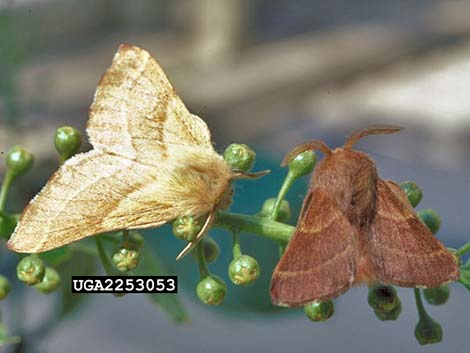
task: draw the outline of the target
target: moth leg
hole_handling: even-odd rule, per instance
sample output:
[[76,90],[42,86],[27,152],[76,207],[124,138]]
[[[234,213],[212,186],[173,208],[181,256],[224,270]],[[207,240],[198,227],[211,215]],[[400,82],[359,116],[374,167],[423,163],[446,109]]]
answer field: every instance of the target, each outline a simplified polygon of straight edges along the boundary
[[178,261],[192,251],[193,248],[199,243],[209,230],[215,219],[215,212],[216,211],[212,210],[207,217],[203,226],[200,231],[197,235],[195,239],[187,244],[179,254],[176,258],[176,261]]
[[232,179],[258,179],[270,173],[272,171],[268,170],[265,170],[257,172],[250,173],[242,171],[236,170],[234,170],[234,175],[233,173]]

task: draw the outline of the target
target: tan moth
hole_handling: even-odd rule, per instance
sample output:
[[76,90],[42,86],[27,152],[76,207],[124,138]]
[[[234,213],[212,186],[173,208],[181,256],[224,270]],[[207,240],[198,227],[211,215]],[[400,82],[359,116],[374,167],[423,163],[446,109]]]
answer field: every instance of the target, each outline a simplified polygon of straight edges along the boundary
[[25,253],[35,253],[50,250],[92,235],[115,230],[156,227],[184,215],[200,216],[208,214],[205,224],[194,242],[188,244],[179,257],[189,252],[211,225],[216,210],[228,207],[232,194],[231,180],[242,175],[232,170],[214,150],[208,128],[204,121],[189,112],[178,96],[157,62],[148,52],[135,46],[123,44],[119,48],[111,64],[98,84],[90,110],[87,131],[93,150],[77,155],[66,161],[50,179],[42,190],[25,209],[13,234],[7,245],[12,250]]

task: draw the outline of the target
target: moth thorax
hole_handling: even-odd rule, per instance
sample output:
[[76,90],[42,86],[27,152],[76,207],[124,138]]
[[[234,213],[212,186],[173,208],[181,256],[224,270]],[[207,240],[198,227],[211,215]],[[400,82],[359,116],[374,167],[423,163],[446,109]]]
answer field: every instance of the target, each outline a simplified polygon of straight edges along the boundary
[[369,223],[375,207],[377,172],[374,163],[366,154],[351,150],[344,150],[340,148],[335,150],[331,155],[326,157],[317,168],[312,181],[314,187],[320,187],[326,189],[337,206],[347,217],[349,221],[353,224],[362,226]]

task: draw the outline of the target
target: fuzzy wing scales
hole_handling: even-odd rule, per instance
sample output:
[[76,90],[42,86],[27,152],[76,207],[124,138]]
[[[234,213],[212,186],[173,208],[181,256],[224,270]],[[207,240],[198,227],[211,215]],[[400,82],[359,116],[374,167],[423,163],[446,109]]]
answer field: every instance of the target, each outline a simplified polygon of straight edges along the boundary
[[348,289],[354,281],[356,272],[355,256],[356,248],[354,235],[356,231],[346,218],[338,209],[325,190],[314,188],[306,198],[303,208],[303,212],[296,230],[283,256],[274,271],[271,283],[271,299],[274,304],[285,306],[301,306],[316,300],[324,301],[336,297]]
[[106,71],[98,85],[91,108],[87,129],[91,144],[98,150],[119,155],[138,160],[146,164],[152,164],[168,157],[171,153],[169,149],[176,148],[180,145],[192,145],[203,146],[212,150],[210,133],[204,121],[189,112],[178,96],[161,68],[153,57],[146,51],[137,47],[123,44],[119,48],[110,67]]
[[158,173],[154,168],[136,163],[128,159],[94,151],[75,156],[67,161],[51,178],[45,187],[30,203],[23,213],[13,235],[8,242],[8,247],[18,252],[36,253],[55,248],[90,235],[126,228],[139,228],[157,226],[175,217],[175,208],[163,197],[157,198],[148,191],[157,187],[159,183]]
[[395,182],[379,180],[377,184],[377,200],[375,221],[371,226],[369,240],[369,249],[376,276],[379,281],[406,287],[435,287],[459,278],[459,269],[453,255],[436,238],[418,218],[408,201],[406,195]]

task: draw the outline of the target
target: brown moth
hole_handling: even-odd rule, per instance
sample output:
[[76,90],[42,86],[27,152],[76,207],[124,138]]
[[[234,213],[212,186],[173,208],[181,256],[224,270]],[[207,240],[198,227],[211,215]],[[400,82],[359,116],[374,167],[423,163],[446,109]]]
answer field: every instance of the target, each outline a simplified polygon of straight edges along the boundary
[[271,297],[274,304],[285,306],[301,306],[313,301],[325,301],[336,297],[355,285],[378,282],[407,287],[435,287],[459,278],[459,268],[453,255],[444,247],[418,218],[402,189],[393,181],[379,179],[375,164],[366,154],[351,149],[361,137],[373,134],[391,134],[401,129],[392,127],[373,127],[352,134],[341,149],[330,150],[322,141],[314,141],[298,146],[285,157],[283,166],[300,153],[312,149],[319,150],[324,153],[324,158],[315,169],[310,188],[304,201],[296,230],[273,274],[271,284]]
[[231,179],[245,175],[234,172],[214,150],[208,128],[204,121],[188,111],[154,58],[146,51],[134,46],[123,44],[119,48],[112,62],[99,83],[90,109],[87,131],[93,150],[75,156],[65,162],[23,212],[14,233],[8,243],[8,247],[16,252],[35,253],[50,250],[95,234],[117,230],[156,227],[184,215],[209,215],[196,240],[185,248],[179,257],[187,253],[206,232],[213,220],[215,210],[228,207],[231,197]]

